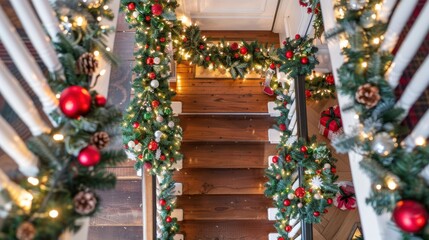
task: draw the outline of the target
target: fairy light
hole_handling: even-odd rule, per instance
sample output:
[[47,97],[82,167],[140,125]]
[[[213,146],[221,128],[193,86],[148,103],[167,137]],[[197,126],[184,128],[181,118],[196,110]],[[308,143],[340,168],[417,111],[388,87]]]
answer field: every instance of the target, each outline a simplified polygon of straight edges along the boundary
[[18,198],[18,205],[26,211],[29,211],[31,208],[33,197],[29,192],[25,191],[23,191]]
[[95,50],[97,51],[93,51],[95,52],[93,53],[95,57],[98,57],[100,55],[99,51]]
[[57,218],[59,216],[59,212],[57,210],[53,209],[54,210],[49,211],[49,216],[52,218]]
[[76,23],[78,27],[79,25],[79,27],[83,25],[84,21],[84,18],[81,16],[80,16],[76,18]]
[[373,39],[373,43],[377,45],[380,43],[380,38],[377,37]]
[[37,178],[33,177],[29,177],[27,180],[29,183],[35,186],[37,186],[39,184],[39,180]]
[[395,190],[397,187],[398,186],[395,180],[391,178],[390,177],[387,181],[387,187],[391,190]]
[[415,140],[415,144],[418,146],[422,146],[426,145],[426,140],[425,138],[420,136],[421,137],[417,137]]
[[361,65],[363,68],[367,68],[368,64],[367,62],[362,62]]
[[53,139],[56,141],[63,141],[64,140],[64,136],[61,134],[58,133],[53,135]]

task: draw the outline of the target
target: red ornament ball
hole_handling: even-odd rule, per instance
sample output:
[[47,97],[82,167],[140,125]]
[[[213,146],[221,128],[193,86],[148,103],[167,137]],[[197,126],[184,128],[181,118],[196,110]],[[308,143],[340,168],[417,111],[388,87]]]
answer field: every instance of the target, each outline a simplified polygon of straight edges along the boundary
[[287,50],[285,54],[286,58],[291,59],[294,55],[293,51],[292,50],[288,50],[288,52]]
[[326,81],[329,85],[333,85],[335,83],[333,75],[329,75],[326,77]]
[[286,206],[290,206],[291,205],[291,201],[289,199],[285,199],[287,200],[284,200],[283,205]]
[[278,237],[277,240],[286,240],[282,237]]
[[171,223],[172,222],[172,218],[169,216],[167,216],[165,220],[167,223]]
[[82,115],[84,115],[89,112],[91,105],[91,96],[88,90],[82,87],[78,86],[72,86],[65,89],[61,94],[59,101],[60,108],[64,115],[70,118],[77,118]]
[[302,153],[306,153],[308,150],[306,146],[302,146],[300,149],[300,150]]
[[166,156],[165,155],[161,155],[160,158],[161,161],[165,161],[166,160]]
[[240,57],[238,53],[235,53],[234,56],[235,59],[238,59]]
[[167,202],[166,201],[165,199],[161,199],[160,198],[159,203],[161,206],[165,206]]
[[239,46],[237,42],[235,42],[231,44],[230,49],[234,51],[238,50]]
[[205,59],[205,61],[209,62],[211,60],[210,56],[206,56]]
[[168,211],[172,210],[171,209],[171,206],[166,206],[165,210],[166,209]]
[[139,127],[140,126],[139,122],[134,122],[133,125],[134,130],[135,129]]
[[298,187],[295,191],[295,195],[299,198],[303,198],[305,195],[305,189],[302,187]]
[[151,141],[148,145],[148,149],[152,151],[154,151],[158,149],[158,143],[155,141]]
[[336,172],[336,168],[334,167],[331,168],[331,173],[335,174]]
[[309,7],[307,9],[307,13],[309,14],[313,12],[311,11],[313,11],[311,7]]
[[100,107],[102,107],[106,105],[107,101],[107,99],[102,95],[99,94],[95,96],[95,104]]
[[89,167],[94,166],[100,162],[101,156],[99,151],[95,146],[89,145],[81,150],[78,155],[78,157],[77,157],[79,162],[82,166]]
[[157,100],[153,100],[151,103],[151,104],[153,108],[157,108],[160,104],[161,103]]
[[319,217],[320,216],[320,212],[316,211],[312,214],[316,217]]
[[143,155],[141,154],[139,154],[138,157],[139,159],[143,159]]
[[301,38],[300,34],[296,34],[295,37],[296,40],[299,40]]
[[287,155],[285,159],[286,159],[286,162],[291,162],[292,160],[292,159],[291,155]]
[[183,38],[183,42],[185,43],[189,40],[186,38],[187,37]]
[[160,40],[161,43],[163,43],[167,40],[166,39],[165,37],[161,37]]
[[240,48],[240,52],[243,56],[244,55],[248,53],[248,49],[247,48],[243,46],[243,47]]
[[292,226],[289,225],[285,227],[285,231],[287,232],[291,232],[292,230]]
[[161,50],[161,46],[157,45],[156,48],[157,51],[160,51]]
[[205,48],[205,47],[202,43],[199,47],[200,50],[204,50]]
[[327,202],[330,206],[333,202],[333,199],[332,198],[329,198],[328,197]]
[[302,57],[300,61],[301,61],[301,63],[305,65],[308,64],[309,61],[307,57]]
[[281,43],[284,45],[288,44],[287,43],[287,41],[285,40]]
[[279,157],[277,156],[273,156],[272,161],[274,163],[278,163]]
[[148,77],[152,80],[156,78],[156,76],[155,72],[150,72],[149,74],[148,72]]
[[270,67],[270,69],[274,70],[276,67],[275,63],[271,63],[269,67]]
[[157,4],[152,5],[151,9],[152,13],[154,16],[158,16],[162,14],[163,12],[163,8],[161,4],[155,3]]
[[397,226],[402,230],[409,233],[416,233],[422,230],[426,226],[428,219],[428,213],[424,205],[416,201],[412,200],[402,200],[397,202],[396,206],[393,212],[393,219]]
[[306,98],[310,98],[312,95],[311,91],[309,90],[305,90],[305,92]]
[[149,22],[151,19],[151,17],[150,16],[146,16],[145,19],[145,20]]
[[152,168],[152,164],[149,162],[145,162],[144,164],[144,168],[147,170],[151,170]]
[[148,57],[146,60],[146,64],[149,65],[153,65],[154,63],[154,58],[152,57]]
[[281,124],[280,123],[279,128],[281,131],[286,131],[287,128],[285,124]]
[[134,11],[136,8],[136,4],[133,2],[129,2],[131,3],[128,3],[127,7],[129,11]]

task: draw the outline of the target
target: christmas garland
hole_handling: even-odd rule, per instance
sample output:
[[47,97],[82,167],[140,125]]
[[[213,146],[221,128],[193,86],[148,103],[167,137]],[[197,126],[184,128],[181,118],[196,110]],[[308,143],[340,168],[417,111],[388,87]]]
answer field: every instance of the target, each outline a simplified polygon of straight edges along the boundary
[[335,141],[335,148],[340,152],[356,151],[363,156],[361,166],[371,178],[373,183],[373,190],[367,201],[375,210],[379,214],[386,212],[392,212],[393,220],[402,232],[404,239],[429,239],[428,227],[429,187],[426,181],[419,174],[425,166],[429,165],[429,147],[421,145],[409,150],[406,145],[398,144],[398,140],[401,136],[401,117],[404,113],[403,109],[395,107],[395,93],[386,80],[385,73],[391,63],[392,57],[390,52],[382,51],[380,48],[387,25],[377,19],[378,13],[377,9],[382,8],[382,1],[378,0],[360,1],[348,1],[342,0],[335,6],[337,13],[338,26],[329,32],[328,37],[339,36],[348,39],[348,43],[344,44],[343,53],[345,57],[345,62],[338,71],[341,85],[339,88],[341,92],[355,99],[353,107],[360,121],[360,126],[350,135],[342,136]]
[[174,189],[173,172],[173,164],[182,159],[182,155],[179,153],[182,137],[182,130],[178,124],[178,119],[174,116],[171,106],[171,99],[176,93],[169,88],[170,64],[173,60],[172,44],[171,34],[177,31],[177,25],[175,11],[177,4],[176,0],[162,1],[155,0],[143,1],[131,1],[123,0],[120,9],[126,13],[126,20],[131,28],[136,30],[135,36],[138,49],[134,54],[137,63],[133,70],[136,76],[133,81],[132,88],[135,94],[128,108],[122,124],[124,146],[127,150],[129,157],[136,160],[135,169],[139,170],[143,167],[152,174],[157,176],[158,185],[157,196],[157,239],[172,239],[179,230],[177,219],[170,216],[174,209],[176,197],[172,194]]
[[320,0],[299,0],[299,2],[300,6],[308,8],[307,9],[307,13],[309,14],[313,14],[313,27],[315,32],[314,33],[315,38],[320,38],[324,32],[324,28],[322,12],[321,11]]
[[[287,127],[290,123],[288,118],[291,99],[287,90],[282,88],[276,90],[277,95],[276,108],[282,114],[277,119],[277,124],[276,129],[282,132],[281,140],[277,147],[278,151],[277,155],[273,157],[271,166],[266,170],[266,176],[269,180],[265,185],[265,195],[274,200],[274,206],[278,209],[277,220],[275,226],[281,237],[278,239],[289,239],[288,233],[292,231],[293,226],[289,223],[291,219],[303,220],[309,223],[319,223],[323,214],[327,212],[327,208],[333,203],[333,198],[338,191],[338,187],[333,183],[337,178],[335,165],[335,161],[326,145],[317,143],[314,136],[307,144],[303,139],[297,140]],[[294,186],[298,176],[298,168],[301,166],[306,168],[304,178],[299,186]]]
[[[79,6],[79,16],[84,15],[88,24],[84,26],[73,25],[65,34],[60,36],[61,41],[56,46],[61,57],[64,73],[51,73],[56,78],[50,82],[53,89],[60,93],[59,101],[61,112],[54,112],[51,117],[55,119],[58,125],[51,132],[32,137],[27,142],[28,147],[39,159],[39,172],[37,176],[26,178],[19,176],[15,179],[17,183],[10,183],[4,186],[3,195],[13,204],[7,204],[1,207],[7,214],[1,227],[0,239],[58,239],[65,230],[75,230],[79,228],[76,224],[76,220],[84,217],[91,216],[98,211],[100,199],[95,191],[115,188],[116,176],[106,169],[126,159],[124,151],[108,147],[110,142],[121,136],[117,127],[120,121],[121,115],[120,111],[108,104],[105,97],[90,89],[88,81],[95,72],[97,65],[97,60],[93,58],[88,60],[89,53],[97,50],[99,46],[104,46],[103,38],[108,32],[93,33],[90,37],[86,35],[88,28],[101,29],[96,17],[107,16],[113,17],[112,11],[102,7],[110,1],[100,1],[100,6],[88,5],[80,1],[56,1],[55,7],[60,7],[60,12],[69,12],[72,20],[77,18],[67,6]],[[77,41],[72,32],[79,31],[82,41]],[[84,42],[89,43],[99,43],[102,45],[82,44]]]
[[329,98],[336,98],[336,94],[334,80],[332,73],[329,73],[321,75],[317,73],[313,73],[313,74],[307,76],[306,79],[305,89],[306,89],[305,93],[308,100],[319,100]]

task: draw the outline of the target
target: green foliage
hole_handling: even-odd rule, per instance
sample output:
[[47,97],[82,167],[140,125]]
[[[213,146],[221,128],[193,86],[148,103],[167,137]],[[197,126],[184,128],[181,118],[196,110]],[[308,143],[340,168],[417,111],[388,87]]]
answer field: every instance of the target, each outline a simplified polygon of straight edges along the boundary
[[322,35],[324,31],[323,19],[321,9],[320,0],[299,0],[299,4],[303,7],[307,7],[307,13],[309,14],[313,14],[312,18],[313,18],[314,37],[319,39]]
[[[406,134],[400,126],[405,111],[395,106],[395,97],[393,91],[385,77],[392,60],[392,53],[379,48],[383,41],[382,35],[386,32],[387,24],[379,21],[375,18],[368,18],[369,14],[378,14],[374,9],[376,4],[383,4],[378,0],[371,0],[360,9],[354,10],[349,8],[348,1],[340,0],[335,7],[344,11],[344,16],[338,19],[339,25],[328,33],[328,37],[340,37],[348,40],[348,45],[342,50],[346,60],[339,70],[340,92],[354,98],[359,87],[368,83],[378,88],[381,99],[375,107],[368,107],[356,100],[352,108],[358,114],[361,125],[352,136],[344,136],[336,140],[334,144],[338,151],[343,152],[350,150],[358,151],[365,159],[359,163],[371,179],[374,187],[367,201],[378,214],[394,211],[397,201],[411,199],[419,202],[429,209],[429,187],[427,183],[419,174],[429,163],[429,146],[411,147],[404,144],[398,144],[396,139],[401,139]],[[402,232],[404,239],[428,239],[427,229],[428,224],[419,232],[413,233]],[[377,152],[372,146],[377,143],[385,145],[390,141],[394,144],[393,149],[382,153]],[[387,134],[388,138],[381,141],[376,137],[382,134]]]
[[336,98],[336,90],[335,85],[334,83],[327,80],[328,79],[333,79],[333,75],[331,73],[327,73],[329,74],[319,75],[320,76],[313,74],[311,75],[306,77],[305,89],[309,91],[310,94],[308,95],[307,99],[310,100],[319,100],[331,98]]

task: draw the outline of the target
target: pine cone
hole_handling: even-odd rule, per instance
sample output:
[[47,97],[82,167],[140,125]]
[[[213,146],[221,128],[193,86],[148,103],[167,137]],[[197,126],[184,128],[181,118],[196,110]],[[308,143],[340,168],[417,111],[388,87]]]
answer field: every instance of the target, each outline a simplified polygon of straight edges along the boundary
[[75,210],[78,214],[85,215],[89,214],[94,211],[97,204],[97,198],[96,198],[94,193],[89,191],[82,191],[75,195],[75,196],[73,200],[74,204]]
[[365,105],[368,108],[372,108],[377,105],[380,100],[381,96],[380,96],[378,87],[368,83],[359,87],[356,93],[355,97],[357,101],[358,102]]
[[90,144],[95,146],[99,149],[103,149],[105,147],[109,144],[110,140],[108,133],[104,132],[97,132],[91,137],[90,142]]
[[76,67],[78,75],[79,74],[84,74],[92,76],[96,70],[96,69],[98,66],[98,61],[97,61],[92,53],[83,53],[79,58],[76,63]]
[[34,239],[36,234],[36,230],[33,224],[29,222],[23,222],[18,228],[16,232],[16,238],[20,240],[32,240]]

